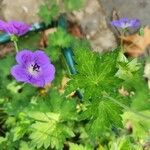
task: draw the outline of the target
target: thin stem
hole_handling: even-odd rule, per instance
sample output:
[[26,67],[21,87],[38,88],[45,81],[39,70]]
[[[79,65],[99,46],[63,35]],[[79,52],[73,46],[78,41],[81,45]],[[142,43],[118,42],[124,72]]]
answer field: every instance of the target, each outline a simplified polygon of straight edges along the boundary
[[15,50],[17,54],[19,50],[18,47],[18,43],[17,45],[18,37],[15,35],[11,35],[11,40],[14,44]]
[[124,52],[123,42],[123,38],[122,38],[124,35],[125,31],[124,29],[121,33],[121,41],[120,45],[121,47],[121,51]]
[[138,112],[137,111],[132,109],[121,103],[113,98],[109,96],[104,96],[107,98],[120,106],[126,110],[127,110],[133,113],[146,119],[150,120],[150,117],[142,114]]
[[15,48],[16,52],[17,54],[19,50],[18,47],[17,41],[13,41],[14,43]]

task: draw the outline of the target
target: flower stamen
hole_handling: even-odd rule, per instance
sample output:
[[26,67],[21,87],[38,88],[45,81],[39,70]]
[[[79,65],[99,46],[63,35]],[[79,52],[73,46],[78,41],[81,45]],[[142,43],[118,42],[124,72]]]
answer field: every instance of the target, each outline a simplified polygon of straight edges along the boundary
[[33,63],[31,66],[33,67],[33,71],[39,72],[40,67],[36,62],[33,66]]

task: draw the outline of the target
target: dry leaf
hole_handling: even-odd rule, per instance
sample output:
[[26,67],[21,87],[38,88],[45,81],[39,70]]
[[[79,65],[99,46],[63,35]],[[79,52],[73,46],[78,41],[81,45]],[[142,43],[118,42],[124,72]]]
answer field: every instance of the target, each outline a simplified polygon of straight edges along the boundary
[[9,53],[14,51],[15,52],[13,43],[6,43],[8,44],[0,45],[0,58],[5,56]]
[[80,38],[84,38],[85,37],[82,31],[80,26],[78,24],[74,23],[70,23],[69,25],[68,32],[72,35]]
[[126,36],[121,37],[121,38],[123,41],[125,52],[126,53],[130,56],[135,57],[137,57],[145,53],[146,48],[150,45],[150,29],[147,27],[145,27],[144,30],[144,34],[145,35],[141,36],[138,34],[137,33],[132,35]]
[[64,93],[64,91],[68,81],[70,80],[68,77],[64,76],[62,80],[61,84],[59,88],[59,92],[62,93]]
[[118,90],[119,92],[122,96],[129,96],[129,92],[123,87],[122,87]]
[[44,96],[47,95],[48,92],[51,87],[51,83],[46,84],[43,88],[39,88],[39,94],[40,96]]

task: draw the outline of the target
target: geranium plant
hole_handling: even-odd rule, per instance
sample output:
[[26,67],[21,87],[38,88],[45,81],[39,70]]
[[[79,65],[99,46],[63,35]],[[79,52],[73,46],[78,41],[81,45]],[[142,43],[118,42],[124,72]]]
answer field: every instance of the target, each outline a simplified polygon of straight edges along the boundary
[[[30,26],[18,21],[14,21],[8,22],[0,21],[0,30],[9,34],[15,46],[16,50],[0,59],[0,150],[48,150],[52,149],[61,150],[95,150],[138,150],[149,149],[150,111],[150,94],[147,82],[143,76],[144,68],[143,59],[133,58],[128,58],[124,55],[125,49],[123,45],[123,41],[114,49],[104,53],[93,52],[89,42],[85,39],[80,39],[69,34],[62,25],[59,24],[55,32],[48,35],[47,44],[41,51],[36,44],[40,37],[40,33],[28,33]],[[39,13],[43,20],[48,23],[47,17],[51,20],[56,19],[60,20],[56,17],[60,16],[60,4],[56,1],[52,1],[50,5],[42,5]],[[130,28],[138,28],[141,24],[138,19],[134,19],[122,18],[122,19],[110,22],[112,26],[118,27],[125,32]],[[65,12],[78,9],[80,5],[72,0],[65,0]]]

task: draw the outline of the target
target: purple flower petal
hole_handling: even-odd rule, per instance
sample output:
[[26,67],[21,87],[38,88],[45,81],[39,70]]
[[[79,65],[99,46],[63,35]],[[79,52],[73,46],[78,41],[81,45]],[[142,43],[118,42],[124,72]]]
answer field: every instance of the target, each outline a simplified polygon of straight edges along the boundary
[[121,25],[120,21],[116,20],[115,20],[111,22],[112,27],[113,26],[120,27]]
[[25,34],[29,31],[30,26],[22,22],[18,21],[13,21],[7,22],[0,20],[0,30],[7,33],[11,35],[21,36]]
[[43,77],[45,81],[45,83],[48,83],[52,81],[53,79],[54,81],[55,75],[55,69],[54,65],[50,64],[46,66],[45,66],[42,71]]
[[38,64],[42,65],[49,64],[50,63],[50,59],[48,57],[44,52],[45,51],[38,50],[34,52],[34,59]]
[[40,87],[44,87],[46,83],[45,82],[44,78],[41,76],[42,77],[35,78],[31,77],[33,78],[30,78],[28,83],[29,83],[35,86]]
[[140,26],[140,20],[136,19],[122,18],[121,19],[112,21],[111,24],[113,26],[124,29],[129,28],[136,28]]
[[55,75],[55,68],[51,63],[48,57],[44,52],[44,51],[37,50],[36,52],[32,52],[28,50],[23,50],[19,52],[18,52],[16,56],[16,59],[18,63],[19,64],[15,66],[11,69],[11,73],[15,78],[16,80],[32,84],[33,85],[38,87],[42,87],[46,85],[45,84],[49,83],[54,79]]
[[12,66],[11,73],[13,75],[17,81],[26,82],[28,82],[29,78],[29,77],[25,69],[26,68],[22,68],[24,67],[20,65],[15,65],[13,68]]
[[140,24],[141,24],[139,19],[134,19],[130,21],[132,22],[131,23],[134,28],[135,26],[135,28],[140,26]]
[[16,35],[21,36],[25,34],[29,31],[30,26],[22,22],[18,21],[12,21],[8,22],[8,23],[11,28],[11,25],[13,30],[12,33]]
[[32,62],[34,58],[33,54],[34,53],[28,50],[24,50],[20,51],[18,54],[17,52],[16,58],[16,62],[17,60],[18,64],[26,65],[30,62]]

